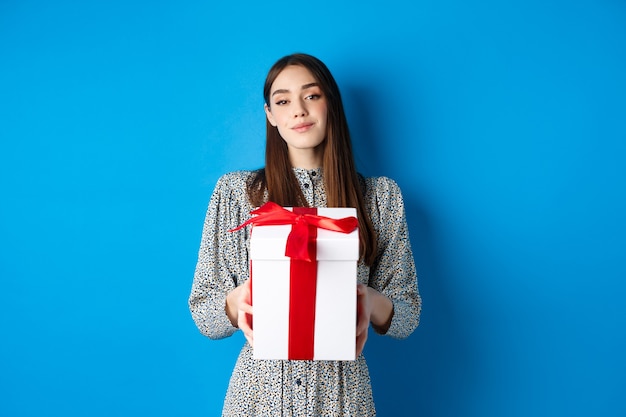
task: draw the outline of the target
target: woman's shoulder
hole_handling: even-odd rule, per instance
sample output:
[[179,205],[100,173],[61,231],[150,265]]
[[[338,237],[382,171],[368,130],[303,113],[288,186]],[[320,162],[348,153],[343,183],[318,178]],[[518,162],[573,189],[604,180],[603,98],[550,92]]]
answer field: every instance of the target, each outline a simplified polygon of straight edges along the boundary
[[392,194],[396,195],[401,196],[401,191],[399,186],[396,181],[389,177],[383,176],[373,176],[369,177],[362,177],[363,183],[364,181],[366,195],[385,195]]
[[234,182],[247,181],[251,176],[257,174],[258,170],[241,170],[237,171],[232,171],[222,175],[218,180],[218,182],[222,181],[223,182]]
[[253,176],[255,176],[258,171],[246,170],[240,170],[229,172],[224,174],[219,177],[216,183],[215,190],[221,192],[226,192],[235,190],[238,191],[245,191]]
[[372,220],[375,225],[377,224],[381,227],[399,216],[401,217],[404,209],[404,202],[401,190],[395,180],[385,176],[377,176],[373,177],[363,177],[365,203],[368,208],[369,213]]
[[219,177],[215,185],[212,196],[212,201],[217,204],[241,205],[247,202],[247,188],[252,178],[257,171],[241,170],[227,173]]

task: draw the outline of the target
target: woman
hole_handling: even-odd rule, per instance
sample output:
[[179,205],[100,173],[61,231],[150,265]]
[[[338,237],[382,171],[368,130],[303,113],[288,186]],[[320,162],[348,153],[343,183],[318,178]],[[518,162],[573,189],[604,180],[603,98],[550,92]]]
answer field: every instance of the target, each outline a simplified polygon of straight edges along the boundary
[[[398,338],[406,338],[418,326],[421,304],[401,193],[396,183],[386,177],[364,178],[356,173],[348,127],[338,86],[327,67],[318,59],[306,54],[294,54],[282,58],[271,68],[265,81],[264,94],[267,131],[265,168],[257,171],[244,171],[227,174],[219,179],[209,204],[189,304],[193,319],[202,333],[215,340],[229,336],[240,328],[248,341],[243,347],[232,375],[224,405],[223,416],[277,415],[338,416],[374,416],[375,412],[368,370],[362,353],[370,322],[375,332]],[[249,232],[227,233],[248,219],[250,211],[268,201],[284,206],[333,207],[356,207],[359,221],[360,257],[356,290],[358,313],[355,347],[357,354],[356,361],[288,361],[252,359],[253,332],[251,326],[252,309],[250,302],[248,247]]]

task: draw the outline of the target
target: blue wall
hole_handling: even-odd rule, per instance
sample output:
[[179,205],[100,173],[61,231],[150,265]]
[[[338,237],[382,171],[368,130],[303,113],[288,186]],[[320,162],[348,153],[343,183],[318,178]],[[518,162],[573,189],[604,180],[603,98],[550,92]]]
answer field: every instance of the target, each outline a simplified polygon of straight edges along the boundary
[[87,2],[5,1],[0,6],[0,416],[217,415],[242,338],[213,342],[198,334],[186,307],[205,209],[216,179],[224,172],[262,166],[264,125],[261,90],[266,70],[279,56],[299,50],[317,55],[329,65],[342,89],[362,173],[394,177],[403,189],[424,302],[421,327],[406,342],[373,336],[366,347],[380,416],[624,416],[626,384],[626,261],[626,3],[617,0],[429,1],[276,3],[127,1]]

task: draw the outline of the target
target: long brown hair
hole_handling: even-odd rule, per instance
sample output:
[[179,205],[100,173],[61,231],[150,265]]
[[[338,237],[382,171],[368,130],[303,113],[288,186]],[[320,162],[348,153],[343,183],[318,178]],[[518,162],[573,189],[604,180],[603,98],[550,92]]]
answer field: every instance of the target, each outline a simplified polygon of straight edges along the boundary
[[[328,112],[326,137],[323,143],[323,159],[322,163],[323,177],[327,198],[328,207],[356,207],[359,222],[360,248],[361,258],[365,264],[372,265],[376,255],[376,235],[364,202],[364,185],[357,174],[353,156],[351,140],[339,88],[331,73],[323,62],[310,55],[298,53],[281,58],[271,68],[267,75],[263,92],[265,102],[269,107],[271,87],[275,79],[287,66],[294,65],[305,67],[316,80],[326,98]],[[272,126],[266,118],[266,145],[265,168],[256,172],[248,187],[248,195],[253,206],[261,206],[267,199],[283,206],[308,206],[290,163],[287,144],[280,135],[277,128]]]

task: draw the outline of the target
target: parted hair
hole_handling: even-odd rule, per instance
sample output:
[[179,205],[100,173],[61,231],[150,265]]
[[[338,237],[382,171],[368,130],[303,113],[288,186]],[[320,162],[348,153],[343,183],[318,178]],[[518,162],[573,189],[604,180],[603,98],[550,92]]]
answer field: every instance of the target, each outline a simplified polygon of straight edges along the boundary
[[[310,72],[318,84],[326,99],[327,107],[327,130],[325,139],[319,146],[323,147],[322,171],[328,207],[356,207],[359,224],[360,250],[361,258],[364,263],[371,266],[376,256],[376,234],[364,203],[364,183],[357,172],[355,166],[350,135],[339,88],[334,78],[324,63],[311,55],[297,53],[280,58],[270,69],[265,81],[263,94],[266,105],[270,106],[270,97],[272,84],[282,70],[291,65],[302,66]],[[280,135],[277,128],[272,126],[266,118],[266,141],[265,168],[256,171],[248,185],[248,196],[253,206],[261,206],[267,199],[283,206],[291,207],[308,205],[301,190],[290,163],[287,144]]]

